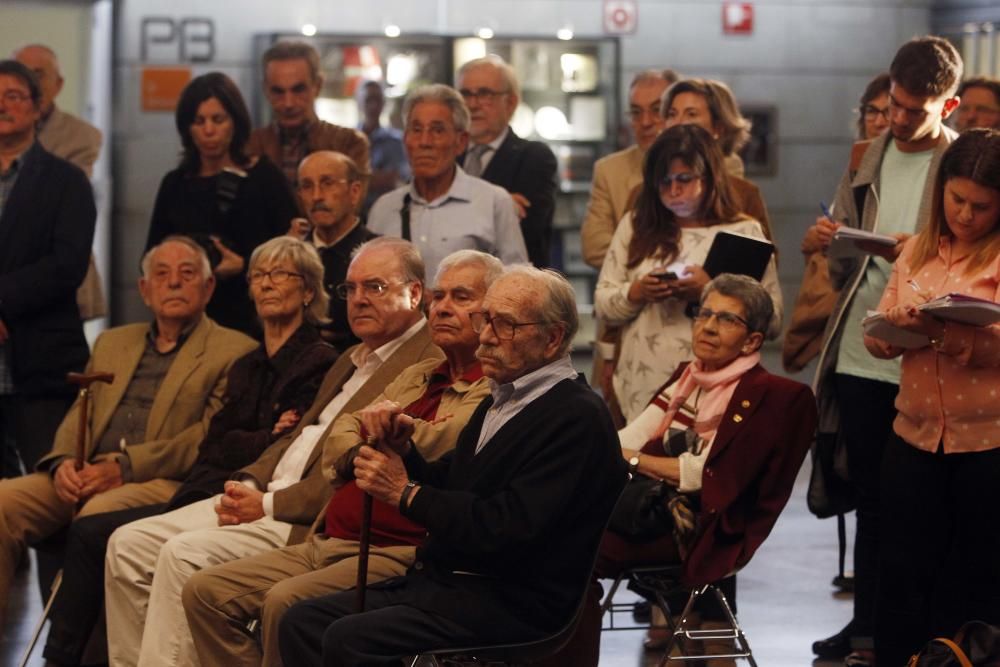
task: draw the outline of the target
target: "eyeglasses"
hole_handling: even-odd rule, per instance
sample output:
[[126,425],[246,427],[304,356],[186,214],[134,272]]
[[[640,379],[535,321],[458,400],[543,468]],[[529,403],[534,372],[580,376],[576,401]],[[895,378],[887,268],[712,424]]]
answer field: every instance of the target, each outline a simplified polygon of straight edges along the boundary
[[2,99],[4,103],[11,104],[15,104],[22,103],[30,99],[30,95],[24,92],[13,89],[9,89],[0,94],[0,99]]
[[337,185],[352,182],[348,178],[335,178],[327,176],[322,176],[316,184],[310,180],[301,181],[296,185],[299,191],[304,193],[312,191],[317,183],[321,191],[329,191]]
[[696,323],[703,325],[710,320],[713,316],[716,317],[720,327],[732,330],[741,326],[750,329],[750,325],[747,321],[736,314],[724,311],[715,311],[703,307],[696,310],[694,315],[694,319]]
[[646,108],[638,107],[639,106],[630,107],[626,115],[633,121],[639,121],[648,115],[648,116],[652,116],[654,121],[660,119],[661,106],[658,102]]
[[685,172],[672,175],[668,174],[663,176],[660,182],[660,188],[669,189],[674,181],[683,186],[687,185],[701,178],[701,176],[692,172]]
[[459,90],[460,95],[467,101],[474,100],[483,103],[491,103],[500,96],[507,95],[509,91],[497,91],[486,88],[480,88],[476,90],[471,90],[463,88]]
[[977,104],[961,104],[959,107],[959,114],[966,114],[973,113],[977,115],[994,115],[1000,113],[1000,108]]
[[409,282],[395,283],[388,283],[376,280],[368,280],[358,284],[351,282],[344,282],[336,287],[336,292],[339,297],[343,299],[348,299],[354,296],[359,289],[364,296],[370,298],[376,298],[381,297],[388,291],[390,287],[406,285]]
[[879,108],[873,105],[867,104],[862,107],[861,111],[866,120],[873,121],[880,117],[885,120],[889,120],[890,107]]
[[487,324],[491,326],[498,339],[503,340],[512,340],[515,336],[517,329],[525,326],[547,324],[547,322],[540,321],[532,322],[515,322],[503,317],[492,317],[486,312],[474,312],[469,315],[471,324],[474,332],[478,334],[482,332]]
[[261,283],[265,276],[270,278],[271,284],[278,285],[285,283],[290,277],[304,278],[303,274],[289,271],[282,269],[275,269],[270,271],[257,270],[251,271],[248,275],[248,282],[253,285]]

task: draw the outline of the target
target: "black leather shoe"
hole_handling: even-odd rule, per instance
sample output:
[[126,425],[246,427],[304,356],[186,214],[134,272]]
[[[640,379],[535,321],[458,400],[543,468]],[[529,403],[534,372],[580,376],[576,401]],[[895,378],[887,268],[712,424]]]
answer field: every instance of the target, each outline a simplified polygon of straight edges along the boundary
[[850,623],[836,634],[827,638],[815,641],[812,645],[812,649],[814,654],[821,658],[828,659],[842,659],[851,652],[850,640],[852,632],[852,627],[853,623]]

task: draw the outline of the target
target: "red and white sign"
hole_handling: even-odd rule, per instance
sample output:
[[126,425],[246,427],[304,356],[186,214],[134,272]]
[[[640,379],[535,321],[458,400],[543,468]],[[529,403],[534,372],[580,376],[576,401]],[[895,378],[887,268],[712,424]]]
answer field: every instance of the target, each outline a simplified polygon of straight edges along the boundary
[[634,34],[637,28],[638,18],[638,10],[636,0],[604,0],[604,30],[606,34]]
[[754,13],[753,4],[748,2],[723,2],[722,9],[722,17],[724,34],[736,34],[747,35],[752,34]]

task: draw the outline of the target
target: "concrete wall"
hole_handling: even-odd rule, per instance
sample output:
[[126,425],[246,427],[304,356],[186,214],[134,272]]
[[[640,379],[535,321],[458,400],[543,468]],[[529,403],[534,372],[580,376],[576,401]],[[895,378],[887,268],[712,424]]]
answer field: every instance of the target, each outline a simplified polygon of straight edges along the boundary
[[[793,298],[802,270],[797,248],[802,233],[819,212],[818,201],[829,199],[844,165],[853,136],[852,108],[869,77],[888,66],[896,47],[911,36],[928,31],[930,0],[757,0],[755,30],[751,36],[724,36],[721,27],[721,2],[714,0],[638,0],[638,30],[622,39],[623,82],[640,68],[670,66],[685,74],[719,78],[729,83],[741,101],[766,103],[778,108],[777,175],[758,179],[769,206],[782,255],[781,273],[787,300]],[[151,50],[146,63],[140,62],[140,25],[143,17],[210,17],[215,23],[215,60],[194,67],[194,75],[215,69],[231,74],[249,98],[252,94],[251,38],[254,33],[296,31],[306,22],[316,25],[320,33],[379,33],[388,22],[398,24],[404,32],[465,35],[486,24],[498,35],[550,36],[568,24],[581,36],[603,35],[603,3],[599,0],[370,0],[364,3],[322,2],[315,0],[241,0],[238,4],[216,0],[122,0],[118,5],[116,29],[115,96],[116,203],[114,222],[114,320],[127,321],[144,316],[133,284],[158,181],[175,163],[179,144],[170,113],[144,113],[139,110],[139,75],[144,63],[176,64],[176,47]]]

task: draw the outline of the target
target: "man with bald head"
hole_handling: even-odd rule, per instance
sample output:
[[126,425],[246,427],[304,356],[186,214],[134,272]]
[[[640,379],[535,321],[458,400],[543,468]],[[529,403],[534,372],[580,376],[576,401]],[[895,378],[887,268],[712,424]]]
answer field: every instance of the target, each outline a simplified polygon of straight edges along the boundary
[[400,658],[432,649],[526,642],[542,638],[565,624],[575,612],[607,519],[625,482],[626,470],[607,408],[572,368],[568,350],[579,323],[573,289],[561,275],[527,266],[510,267],[488,290],[480,311],[471,313],[471,325],[479,334],[478,358],[491,390],[459,435],[455,449],[430,463],[412,443],[413,423],[397,405],[395,419],[381,419],[366,431],[372,446],[362,446],[353,461],[357,486],[428,531],[407,574],[368,588],[365,613],[354,614],[354,592],[336,593],[292,605],[279,625],[279,644],[283,665],[398,666]]
[[356,162],[345,154],[334,151],[317,151],[307,156],[300,164],[298,170],[297,191],[301,208],[308,217],[308,221],[298,220],[293,226],[291,233],[314,245],[318,250],[324,266],[324,286],[331,296],[329,311],[330,323],[322,328],[323,337],[341,352],[360,342],[348,325],[346,300],[336,297],[335,288],[345,280],[352,253],[357,247],[376,236],[361,223],[357,214],[359,203],[364,193],[363,175]]
[[33,71],[41,89],[40,117],[37,138],[45,149],[79,167],[90,177],[101,148],[102,136],[99,130],[81,119],[57,108],[55,100],[62,89],[64,82],[55,52],[46,45],[32,44],[23,47],[14,54],[14,58]]

